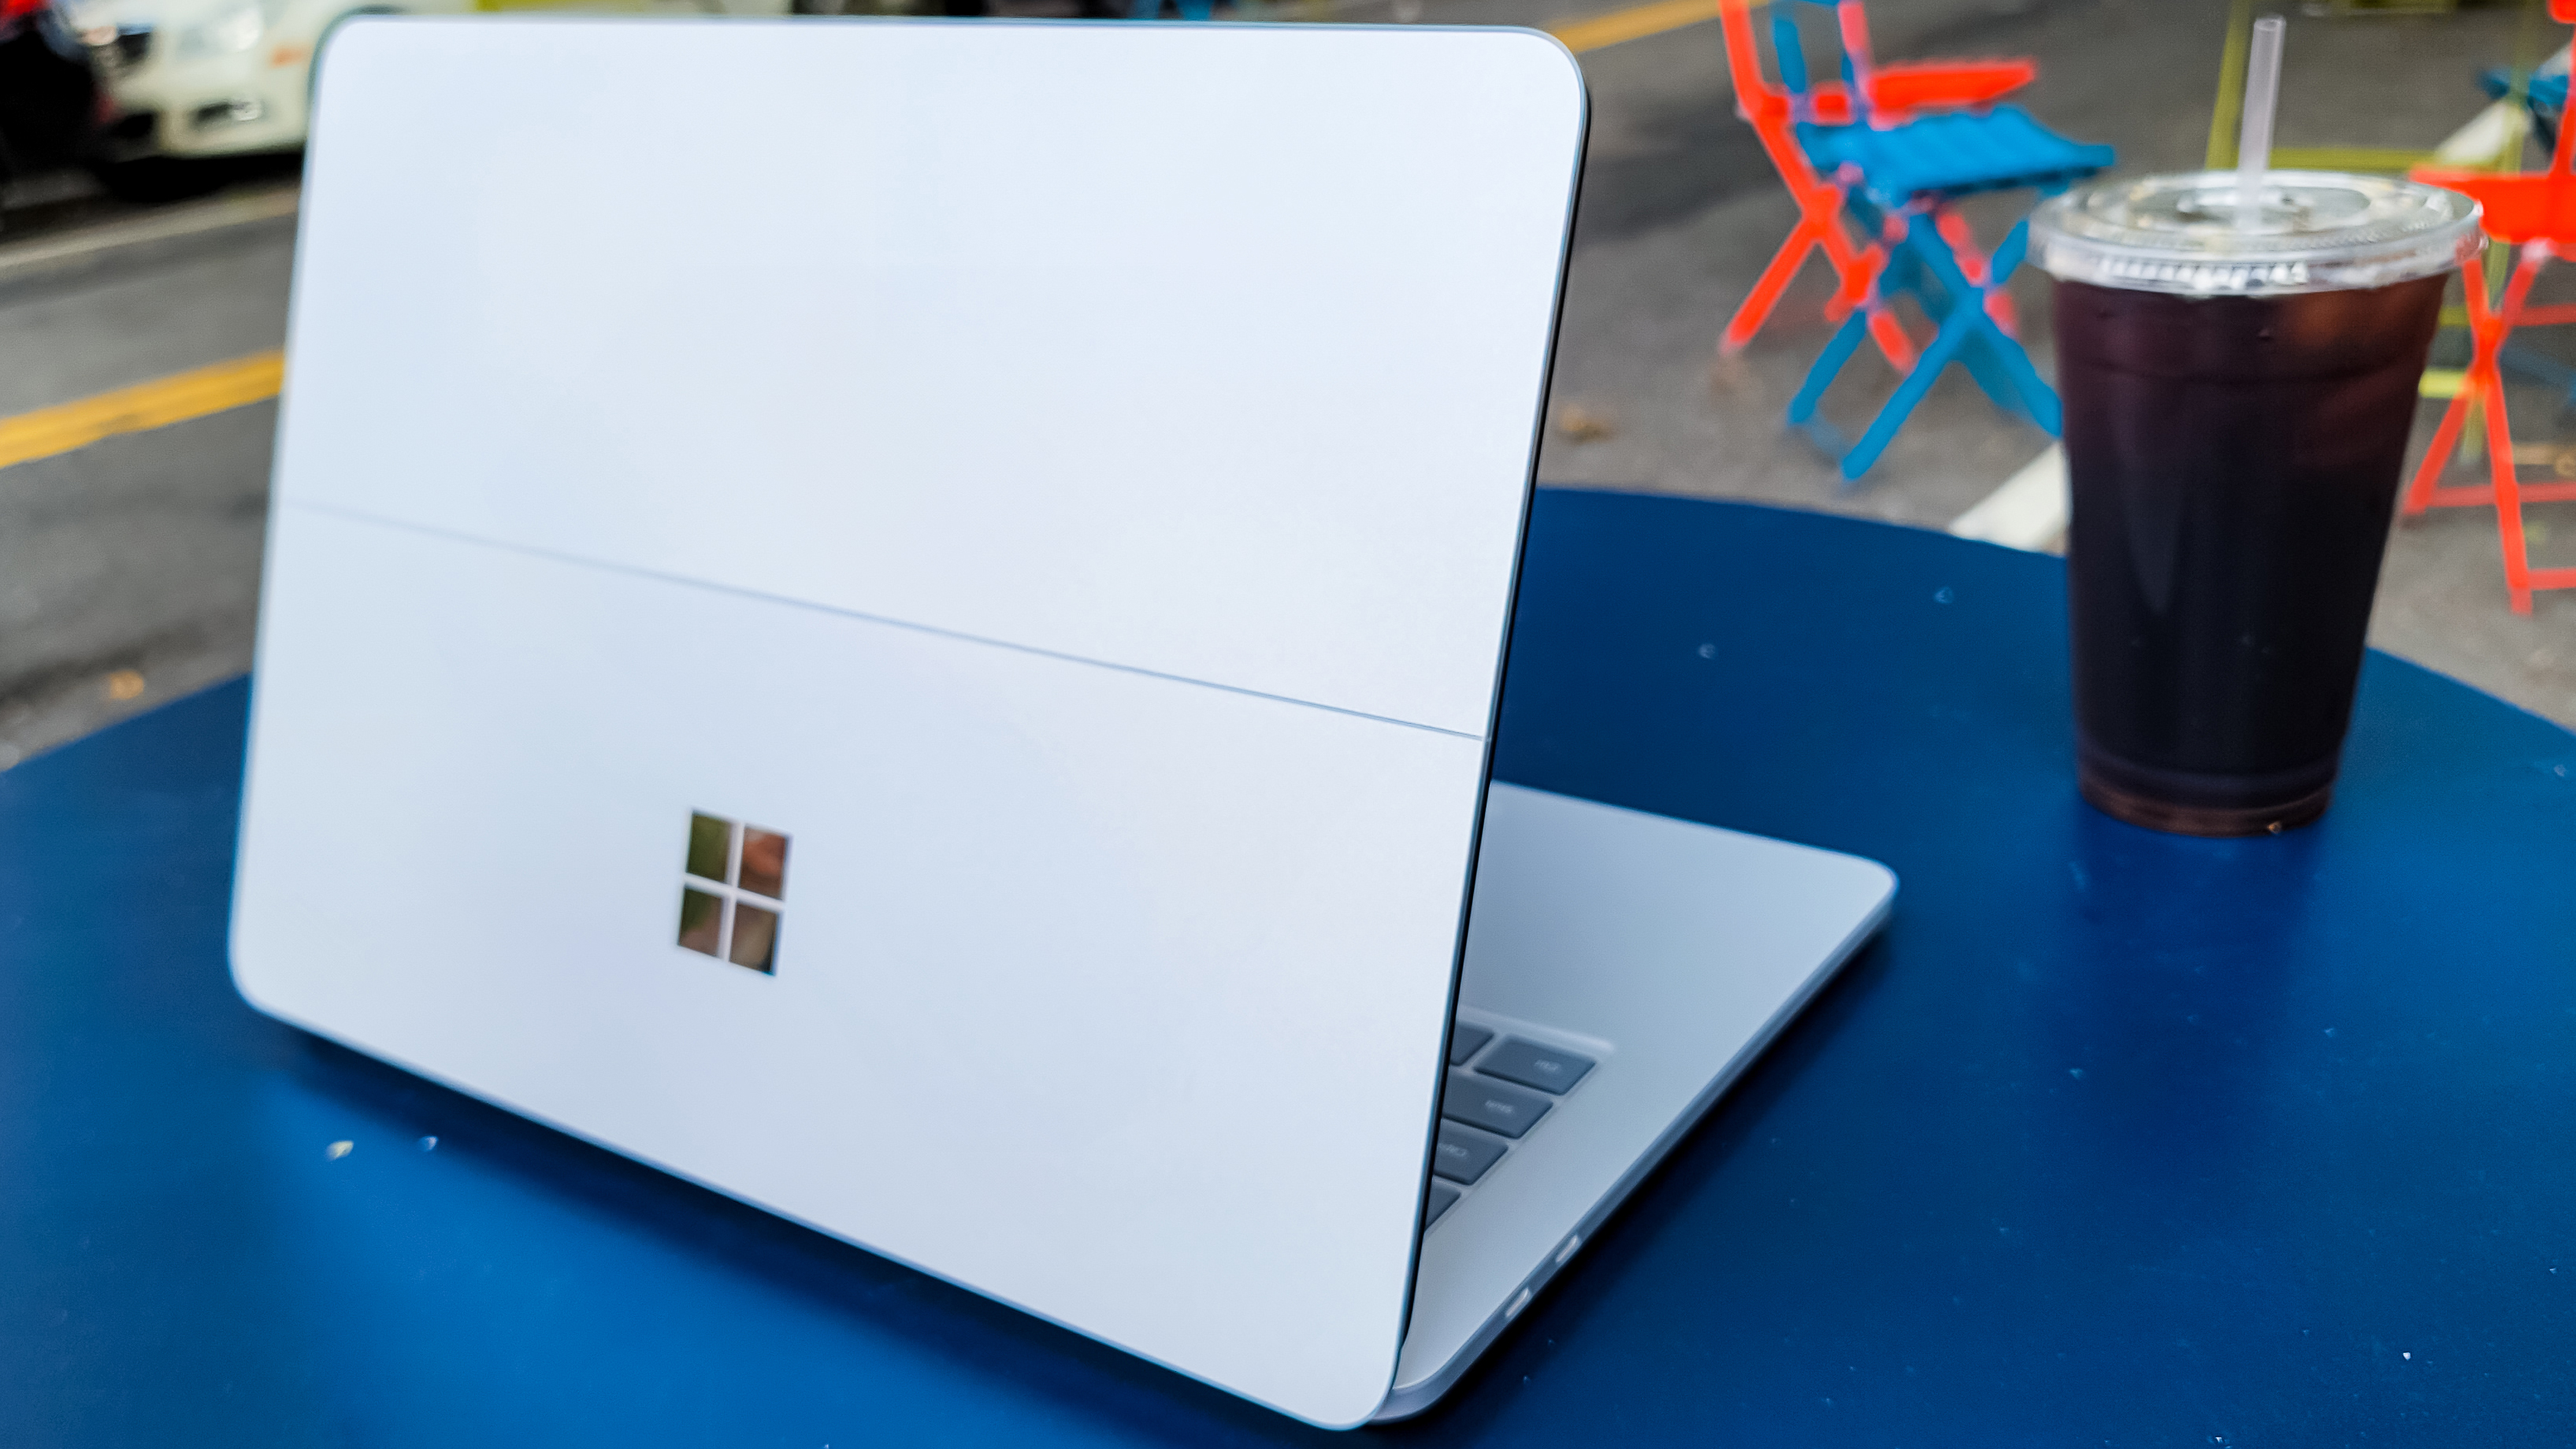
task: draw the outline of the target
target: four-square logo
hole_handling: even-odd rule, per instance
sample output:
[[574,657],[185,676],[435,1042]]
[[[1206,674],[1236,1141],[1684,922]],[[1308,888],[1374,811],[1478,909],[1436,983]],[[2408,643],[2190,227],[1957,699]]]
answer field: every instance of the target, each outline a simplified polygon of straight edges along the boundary
[[691,816],[677,944],[688,949],[764,973],[774,974],[789,836],[702,813]]

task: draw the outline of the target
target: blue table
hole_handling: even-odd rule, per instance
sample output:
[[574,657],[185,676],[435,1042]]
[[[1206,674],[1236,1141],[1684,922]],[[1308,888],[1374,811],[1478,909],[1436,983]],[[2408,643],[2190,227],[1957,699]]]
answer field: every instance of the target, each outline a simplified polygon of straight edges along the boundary
[[[1550,491],[1537,506],[1499,756],[1504,778],[1876,856],[1904,877],[1896,920],[1442,1409],[1388,1437],[1491,1444],[2048,1445],[2576,1443],[2576,736],[2399,660],[2371,659],[2339,801],[2321,825],[2280,838],[2212,842],[2153,835],[2092,813],[2073,792],[2059,563],[1853,520],[1653,498]],[[1248,1444],[1327,1437],[255,1016],[229,990],[222,942],[246,691],[227,685],[0,775],[0,1441],[13,1445]]]

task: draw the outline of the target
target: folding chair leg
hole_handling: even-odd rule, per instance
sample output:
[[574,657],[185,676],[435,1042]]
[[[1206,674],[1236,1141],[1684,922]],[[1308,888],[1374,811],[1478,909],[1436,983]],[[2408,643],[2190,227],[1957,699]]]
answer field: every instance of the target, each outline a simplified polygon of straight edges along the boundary
[[[1972,228],[1963,215],[1945,207],[1939,217],[1938,230],[1967,279],[1981,290],[1987,286],[1990,273],[1988,262],[1978,248]],[[1982,304],[2007,336],[2018,337],[2018,314],[2010,294],[2000,288],[1983,292]]]
[[1869,330],[1872,339],[1891,366],[1900,373],[1909,373],[1919,361],[1919,353],[1897,317],[1889,310],[1881,308],[1869,315]]
[[1980,307],[1970,304],[1955,308],[1933,340],[1858,441],[1841,459],[1841,472],[1847,483],[1855,480],[1876,461],[1948,363],[1959,353],[1981,321],[1990,326]]
[[[1878,342],[1878,354],[1900,373],[1911,373],[1922,354],[1914,345],[1914,337],[1906,337],[1906,324],[1896,319],[1896,312],[1879,305],[1870,315],[1870,342]],[[1873,273],[1881,268],[1873,264]],[[1868,306],[1867,300],[1859,306]]]
[[1984,262],[1976,247],[1972,229],[1963,215],[1945,205],[1937,214],[1936,229],[1964,273],[1972,283],[1982,286],[1986,279]]
[[2532,613],[2532,589],[2515,464],[2513,460],[2508,416],[2499,381],[2490,362],[2483,372],[2494,395],[2486,400],[2486,422],[2500,540],[2510,606],[2514,612],[2526,616]]
[[[2037,422],[2038,417],[2021,379],[2011,375],[2004,350],[1972,343],[1961,350],[1960,359],[1979,388],[1999,410]],[[1971,296],[1964,305],[1982,306],[1981,296]]]
[[[1788,409],[1788,420],[1792,425],[1803,426],[1813,418],[1826,390],[1855,352],[1867,330],[1872,309],[1865,309],[1848,316],[1813,364]],[[1921,371],[1919,367],[1908,375],[1908,381]]]
[[[1720,354],[1728,356],[1745,348],[1767,320],[1811,249],[1822,248],[1835,274],[1835,290],[1824,309],[1827,320],[1838,322],[1868,296],[1883,258],[1879,247],[1855,247],[1843,224],[1845,197],[1841,189],[1815,175],[1783,117],[1749,118],[1799,211],[1799,221],[1720,335]],[[1902,371],[1910,367],[1915,348],[1893,320],[1873,328],[1873,335],[1893,366]]]
[[[1838,317],[1869,305],[1874,297],[1881,303],[1870,319],[1870,335],[1885,358],[1900,375],[1912,370],[1919,352],[1899,318],[1883,304],[1890,290],[1886,283],[1890,268],[1904,265],[1899,250],[1882,241],[1854,250],[1838,222],[1830,234],[1827,251],[1834,255],[1844,289],[1827,309],[1828,317]],[[1884,221],[1868,205],[1838,207],[1838,214],[1848,214],[1865,232],[1873,228],[1884,231]],[[1838,203],[1850,200],[1837,191]]]
[[2500,339],[2492,338],[2492,318],[2484,304],[2487,296],[2480,253],[2472,252],[2463,265],[2463,285],[2472,333],[2472,358],[2459,390],[2450,402],[2409,487],[2401,509],[2403,516],[2419,515],[2431,507],[2441,474],[2458,448],[2481,386],[2482,364],[2488,360],[2489,349],[2500,345]]
[[[1843,232],[1838,208],[1812,208],[1776,252],[1720,336],[1720,353],[1730,356],[1746,348],[1770,316],[1811,250],[1822,250],[1836,274],[1837,290],[1826,309],[1829,320],[1838,320],[1862,308],[1884,261],[1879,247],[1854,248]],[[1902,373],[1912,367],[1917,350],[1896,317],[1883,314],[1870,319],[1870,335],[1892,367]]]
[[1867,311],[1870,336],[1892,368],[1901,374],[1910,372],[1918,361],[1919,351],[1898,317],[1885,303],[1892,290],[1905,290],[1903,259],[1882,245],[1873,244],[1855,254],[1855,264],[1847,274],[1848,311]]
[[2476,376],[2473,372],[2465,378],[2447,408],[2410,485],[2401,512],[2407,516],[2420,515],[2428,510],[2440,476],[2459,441],[2476,395]]
[[[2492,504],[2497,514],[2498,538],[2510,606],[2516,614],[2531,615],[2536,590],[2576,587],[2576,568],[2533,569],[2522,510],[2527,499],[2576,499],[2566,483],[2542,483],[2525,490],[2513,456],[2509,410],[2503,386],[2503,367],[2513,360],[2508,340],[2518,324],[2538,325],[2576,319],[2563,308],[2525,309],[2529,290],[2553,255],[2545,246],[2526,245],[2498,304],[2489,308],[2479,259],[2473,255],[2464,266],[2474,350],[2469,367],[2409,485],[2401,510],[2409,516],[2443,505]],[[2486,488],[2440,486],[2440,475],[2453,458],[2465,459],[2483,442],[2491,481]]]
[[1732,355],[1747,346],[1766,321],[1811,250],[1826,246],[1822,230],[1814,217],[1802,219],[1778,249],[1721,335],[1720,352]]
[[1981,355],[2003,376],[2014,398],[2009,405],[2054,438],[2062,435],[2062,404],[2057,394],[2037,372],[2026,352],[2017,346],[2000,345],[1991,338],[1979,334],[1967,349],[1971,359]]
[[1837,322],[1867,302],[1885,259],[1883,249],[1874,244],[1856,246],[1844,229],[1840,192],[1828,206],[1833,215],[1833,224],[1825,229],[1820,243],[1836,273],[1836,291],[1826,304],[1827,319]]
[[[1956,214],[1943,207],[1931,214],[1929,231],[1922,216],[1909,217],[1901,249],[1906,263],[1929,276],[1931,289],[1917,288],[1918,295],[1940,294],[1937,313],[1945,334],[1955,325],[1962,331],[1958,355],[1979,387],[2004,411],[2027,418],[2055,437],[2062,431],[2060,399],[2032,367],[2026,352],[2002,327],[1987,304],[1995,292],[1975,280],[1944,223]],[[2020,264],[2027,244],[2026,220],[2010,230],[1990,260],[1976,259],[1978,275],[1994,278],[2006,276]]]

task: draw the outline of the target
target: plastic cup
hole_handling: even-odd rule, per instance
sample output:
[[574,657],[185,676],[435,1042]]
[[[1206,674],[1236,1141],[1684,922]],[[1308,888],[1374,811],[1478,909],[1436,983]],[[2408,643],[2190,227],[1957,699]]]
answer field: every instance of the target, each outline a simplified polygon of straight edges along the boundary
[[2056,340],[2072,506],[2068,553],[2079,786],[2086,800],[2112,816],[2160,830],[2216,836],[2277,832],[2316,820],[2330,802],[2423,369],[2449,274],[2480,244],[2476,203],[2459,194],[2400,180],[2334,173],[2272,171],[2264,180],[2259,215],[2239,219],[2237,174],[2207,171],[2093,185],[2049,201],[2032,218],[2033,254],[2056,281]]

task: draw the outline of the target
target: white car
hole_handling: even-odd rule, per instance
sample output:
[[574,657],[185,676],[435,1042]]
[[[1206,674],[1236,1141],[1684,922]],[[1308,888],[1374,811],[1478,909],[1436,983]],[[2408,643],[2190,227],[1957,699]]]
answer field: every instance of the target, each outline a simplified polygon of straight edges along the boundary
[[62,0],[61,16],[89,50],[103,99],[96,158],[105,173],[157,158],[203,158],[292,149],[305,142],[313,59],[330,28],[356,14],[450,14],[547,8],[781,15],[790,12],[789,0],[633,0],[553,6],[516,0],[211,0]]

